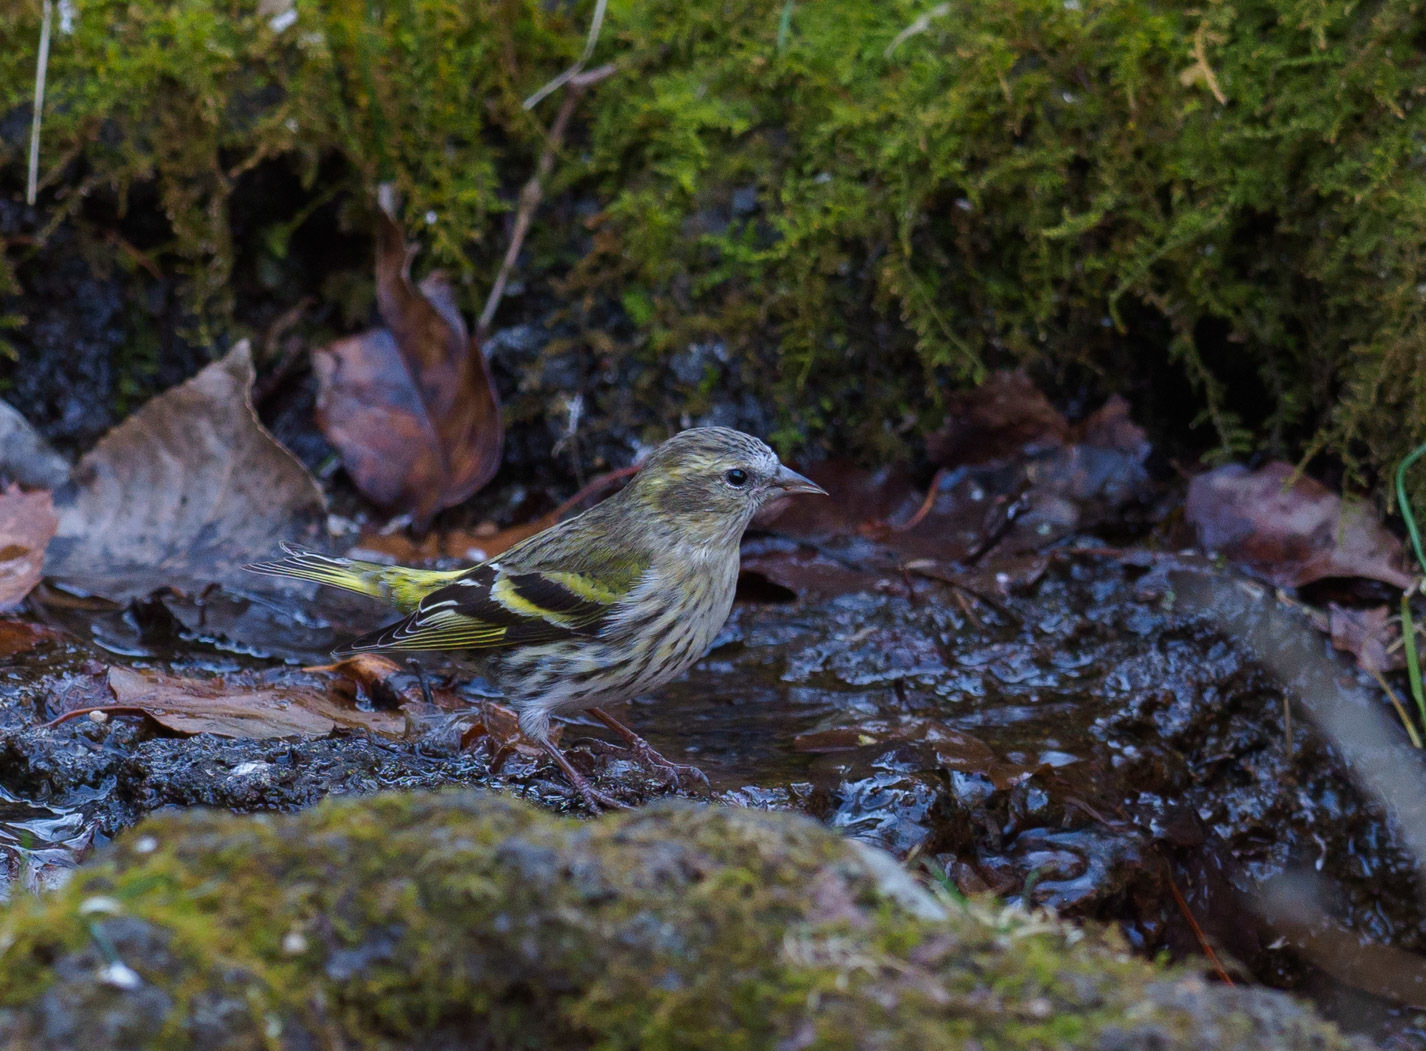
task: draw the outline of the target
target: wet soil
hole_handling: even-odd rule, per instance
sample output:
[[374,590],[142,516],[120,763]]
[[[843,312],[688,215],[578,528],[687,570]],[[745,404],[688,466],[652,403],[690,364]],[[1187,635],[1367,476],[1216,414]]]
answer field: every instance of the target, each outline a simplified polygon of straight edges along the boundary
[[[765,538],[752,543],[749,570],[742,600],[714,649],[688,676],[630,707],[628,720],[671,758],[700,765],[721,802],[801,811],[910,860],[929,877],[970,895],[984,891],[1118,924],[1139,950],[1201,960],[1211,945],[1221,972],[1308,993],[1344,1024],[1403,1047],[1426,1046],[1426,978],[1413,954],[1426,948],[1418,869],[1403,844],[1402,813],[1389,816],[1354,785],[1340,742],[1323,739],[1299,701],[1312,682],[1326,684],[1365,717],[1384,706],[1291,603],[1261,586],[1203,559],[1073,538],[1052,551],[1005,558],[971,570],[922,561],[911,571],[807,543]],[[271,599],[215,594],[199,604],[173,596],[101,612],[48,593],[31,600],[43,628],[14,628],[0,675],[0,875],[34,887],[151,810],[212,805],[239,811],[301,809],[328,795],[455,784],[492,786],[564,811],[574,806],[549,763],[462,738],[489,694],[458,667],[431,667],[438,693],[449,688],[475,712],[414,718],[405,741],[347,732],[316,739],[256,740],[173,736],[139,715],[43,724],[97,694],[105,665],[124,664],[192,675],[249,672],[277,684],[306,684],[337,638],[378,621],[378,611],[347,603],[298,610]],[[571,757],[606,790],[635,803],[669,790],[590,724],[564,728]],[[1404,738],[1375,752],[1385,767],[1413,762]],[[1265,647],[1292,655],[1288,682]],[[397,690],[413,695],[415,677],[398,677]]]

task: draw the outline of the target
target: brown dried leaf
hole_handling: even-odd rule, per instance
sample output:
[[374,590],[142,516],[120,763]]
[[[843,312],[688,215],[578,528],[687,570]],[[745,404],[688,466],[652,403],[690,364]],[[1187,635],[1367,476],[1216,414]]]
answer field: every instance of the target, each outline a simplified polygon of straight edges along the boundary
[[47,547],[58,526],[50,492],[27,493],[12,485],[0,493],[0,610],[8,610],[18,605],[39,581]]
[[1147,458],[1151,450],[1151,444],[1144,429],[1131,419],[1129,402],[1117,394],[1109,397],[1101,407],[1075,427],[1077,443],[1129,454],[1140,462]]
[[190,679],[157,672],[114,666],[108,670],[108,685],[117,705],[140,710],[169,729],[184,734],[211,733],[224,737],[261,739],[300,736],[324,736],[339,728],[358,729],[388,737],[402,737],[406,721],[400,713],[363,711],[320,690],[303,687],[277,687],[230,682],[220,678]]
[[[488,700],[474,710],[472,719],[461,734],[460,746],[463,751],[484,742],[499,766],[509,754],[518,754],[528,758],[541,758],[544,754],[543,749],[523,735],[519,727],[518,714],[512,709]],[[557,733],[562,733],[562,724],[551,728]],[[552,735],[552,741],[558,743],[559,737]]]
[[836,596],[858,591],[876,590],[889,584],[899,592],[906,590],[896,569],[887,559],[865,559],[860,565],[850,565],[829,556],[811,545],[790,543],[780,538],[753,538],[743,544],[739,588],[739,597],[775,597],[779,588],[797,596]]
[[759,515],[758,522],[785,536],[814,539],[858,535],[867,524],[909,518],[917,509],[922,497],[913,487],[909,473],[899,465],[869,471],[841,461],[828,461],[808,467],[806,475],[827,490],[828,498],[785,498],[768,505]]
[[927,450],[932,461],[942,466],[982,463],[1007,456],[1019,456],[1027,446],[1055,446],[1065,442],[1069,433],[1069,424],[1022,370],[996,372],[974,390],[955,395],[948,406],[947,423],[940,431],[928,437]]
[[1190,485],[1185,512],[1188,520],[1197,528],[1200,545],[1245,566],[1278,587],[1297,587],[1329,577],[1365,577],[1403,588],[1411,585],[1401,542],[1384,528],[1364,502],[1343,500],[1320,483],[1302,476],[1287,486],[1295,470],[1287,463],[1273,462],[1253,472],[1241,465],[1228,465],[1199,476]]
[[390,658],[374,653],[358,653],[330,664],[305,667],[304,671],[311,673],[329,673],[339,678],[338,691],[359,699],[364,697],[386,708],[399,708],[408,699],[392,681],[393,677],[403,673],[402,667]]
[[325,534],[326,514],[322,494],[306,469],[259,423],[249,396],[254,371],[248,342],[242,340],[227,355],[184,383],[161,394],[105,435],[77,465],[69,483],[55,494],[60,528],[47,553],[44,572],[90,594],[126,601],[164,586],[197,590],[210,583],[234,583],[249,589],[256,585],[242,565],[270,554],[279,539],[312,546]]
[[[307,672],[328,673],[338,677],[337,690],[347,696],[367,699],[385,708],[413,710],[410,706],[424,706],[424,696],[417,683],[411,683],[412,671],[387,657],[373,653],[359,653],[331,664],[303,668]],[[429,683],[431,700],[437,710],[463,711],[470,707],[469,701],[452,689]],[[393,681],[397,675],[407,677],[408,683],[403,690]]]
[[1345,608],[1334,603],[1329,605],[1326,618],[1332,644],[1336,649],[1353,654],[1364,670],[1382,672],[1396,670],[1405,666],[1404,654],[1399,650],[1394,652],[1389,649],[1400,637],[1400,630],[1393,626],[1390,610],[1385,606],[1363,609]]
[[356,558],[364,558],[374,554],[390,558],[401,564],[410,564],[440,560],[479,562],[495,557],[520,541],[557,523],[560,519],[554,511],[525,523],[504,529],[482,528],[431,533],[417,540],[404,533],[365,533],[347,555]]
[[384,682],[394,675],[401,674],[403,670],[397,662],[381,654],[364,652],[352,655],[330,664],[312,666],[302,669],[307,672],[329,672],[343,677],[361,686],[365,687]]
[[44,642],[61,638],[61,633],[45,625],[27,621],[11,620],[0,620],[0,660],[8,659],[30,650]]
[[341,453],[343,462],[358,488],[380,507],[409,512],[418,526],[424,526],[437,511],[462,502],[488,482],[499,467],[504,439],[500,409],[483,352],[468,334],[445,277],[433,272],[416,288],[409,275],[414,250],[408,250],[400,227],[384,205],[379,214],[376,260],[377,305],[385,326],[316,350],[312,359],[318,382],[317,420],[325,435]]

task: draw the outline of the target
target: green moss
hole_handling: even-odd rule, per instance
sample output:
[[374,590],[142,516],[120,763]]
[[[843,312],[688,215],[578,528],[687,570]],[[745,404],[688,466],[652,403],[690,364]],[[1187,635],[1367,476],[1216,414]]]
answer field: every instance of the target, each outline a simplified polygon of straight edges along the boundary
[[[571,303],[566,318],[597,353],[662,363],[693,341],[722,341],[740,378],[777,405],[784,444],[830,438],[868,455],[899,449],[909,425],[935,421],[947,391],[1015,361],[1113,388],[1173,369],[1191,382],[1194,405],[1224,448],[1325,446],[1360,468],[1389,463],[1426,436],[1426,299],[1419,288],[1426,219],[1419,0],[1240,0],[1190,8],[1141,0],[886,0],[734,0],[701,6],[667,0],[613,0],[596,59],[618,61],[621,72],[586,98],[550,190],[597,207],[585,224],[537,223],[523,274]],[[231,243],[227,201],[246,171],[275,158],[321,193],[352,190],[354,228],[377,181],[394,180],[433,263],[458,270],[473,309],[498,268],[508,202],[534,165],[555,100],[528,114],[519,101],[579,54],[590,9],[517,0],[322,0],[298,5],[296,24],[276,32],[251,4],[104,1],[83,6],[74,34],[55,38],[41,167],[74,192],[155,184],[173,232],[163,258],[184,267],[204,318],[229,316],[235,254],[260,249]],[[34,4],[0,32],[0,113],[28,105],[39,9]],[[666,390],[669,379],[655,368],[638,383]],[[13,173],[24,160],[15,144],[0,159]],[[690,406],[707,401],[696,382],[685,385]],[[623,303],[623,321],[589,305]]]
[[[875,856],[802,818],[671,804],[589,823],[558,819],[499,797],[452,793],[331,801],[297,817],[251,818],[194,813],[148,821],[54,895],[18,901],[0,915],[0,1036],[13,1048],[53,1046],[60,1035],[92,1043],[100,1031],[144,1035],[104,1046],[209,1047],[209,1029],[220,1024],[225,1047],[326,1046],[392,1048],[433,1041],[479,1047],[716,1048],[1030,1048],[1103,1046],[1113,1033],[1134,1035],[1115,1046],[1252,1046],[1346,1048],[1347,1043],[1284,996],[1209,988],[1197,977],[1134,960],[1113,937],[990,906],[937,900],[918,888],[887,856]],[[103,967],[119,962],[141,976],[143,985],[120,991]]]

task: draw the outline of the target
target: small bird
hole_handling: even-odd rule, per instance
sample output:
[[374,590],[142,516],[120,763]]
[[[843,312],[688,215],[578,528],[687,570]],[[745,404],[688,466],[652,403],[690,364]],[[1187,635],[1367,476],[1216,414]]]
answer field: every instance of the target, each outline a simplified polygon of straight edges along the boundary
[[407,615],[400,620],[357,639],[345,651],[475,651],[487,654],[486,671],[518,712],[521,731],[550,755],[591,810],[623,805],[590,785],[548,737],[551,717],[586,710],[625,740],[639,760],[662,769],[676,785],[680,772],[706,780],[699,770],[668,761],[603,707],[649,691],[673,679],[705,654],[730,613],[739,569],[741,537],[759,508],[778,496],[801,493],[827,495],[821,487],[783,465],[764,441],[730,428],[707,427],[685,430],[656,447],[625,489],[577,516],[557,524],[468,569],[441,572],[329,557],[285,547],[288,557],[247,567],[257,572],[306,579],[385,600]]

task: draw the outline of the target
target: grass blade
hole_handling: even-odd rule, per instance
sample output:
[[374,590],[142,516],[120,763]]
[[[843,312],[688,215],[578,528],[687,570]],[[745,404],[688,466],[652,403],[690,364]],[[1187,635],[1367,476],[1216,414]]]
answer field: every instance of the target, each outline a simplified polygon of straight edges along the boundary
[[1411,691],[1424,725],[1426,725],[1426,693],[1423,689],[1421,668],[1419,663],[1413,622],[1408,593],[1403,593],[1401,601],[1403,640],[1407,668]]

